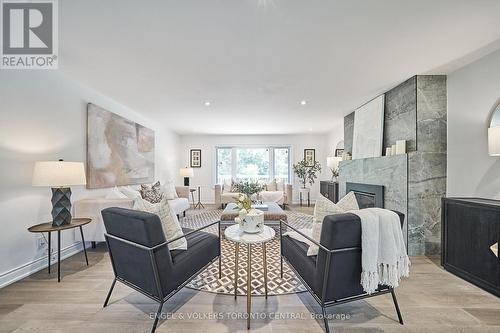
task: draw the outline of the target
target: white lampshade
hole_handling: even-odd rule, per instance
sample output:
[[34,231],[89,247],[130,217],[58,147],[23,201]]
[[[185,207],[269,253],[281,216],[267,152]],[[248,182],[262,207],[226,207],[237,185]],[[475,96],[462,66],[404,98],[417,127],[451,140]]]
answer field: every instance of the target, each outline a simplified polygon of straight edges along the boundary
[[52,161],[42,161],[35,163],[32,182],[32,186],[51,187],[66,187],[80,185],[86,185],[86,181],[84,164],[80,162]]
[[488,151],[490,156],[500,156],[500,126],[494,126],[496,127],[492,127],[488,128]]
[[192,177],[194,176],[194,172],[193,168],[189,168],[185,167],[187,168],[181,168],[180,171],[180,176],[183,177]]
[[339,165],[340,161],[342,161],[342,158],[340,157],[327,157],[327,164],[328,168],[333,169],[337,169]]

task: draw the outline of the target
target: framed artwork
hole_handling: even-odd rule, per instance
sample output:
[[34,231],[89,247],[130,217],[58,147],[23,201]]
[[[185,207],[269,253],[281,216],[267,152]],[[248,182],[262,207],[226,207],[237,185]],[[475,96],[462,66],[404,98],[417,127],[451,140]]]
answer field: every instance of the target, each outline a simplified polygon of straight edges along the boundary
[[190,167],[193,168],[201,168],[201,150],[199,149],[191,149],[190,152]]
[[344,149],[335,149],[335,157],[342,157],[343,153],[344,153]]
[[154,131],[130,120],[109,111],[89,102],[87,106],[87,187],[92,189],[126,185],[153,183],[155,175],[155,135]]
[[314,166],[315,162],[315,149],[304,149],[304,160],[306,164],[306,166],[310,167]]

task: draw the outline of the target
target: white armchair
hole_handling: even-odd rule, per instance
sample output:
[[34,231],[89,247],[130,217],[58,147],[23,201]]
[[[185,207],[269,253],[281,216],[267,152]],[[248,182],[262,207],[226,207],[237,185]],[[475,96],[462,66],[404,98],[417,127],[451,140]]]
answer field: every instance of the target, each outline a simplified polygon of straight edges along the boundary
[[284,190],[270,191],[264,190],[259,193],[259,200],[262,200],[264,202],[274,202],[284,207],[291,204],[292,202],[293,189],[292,184],[284,184]]
[[218,207],[223,207],[228,203],[235,202],[237,199],[240,193],[234,192],[224,192],[223,189],[223,185],[221,184],[216,184],[214,188],[215,194],[215,205]]

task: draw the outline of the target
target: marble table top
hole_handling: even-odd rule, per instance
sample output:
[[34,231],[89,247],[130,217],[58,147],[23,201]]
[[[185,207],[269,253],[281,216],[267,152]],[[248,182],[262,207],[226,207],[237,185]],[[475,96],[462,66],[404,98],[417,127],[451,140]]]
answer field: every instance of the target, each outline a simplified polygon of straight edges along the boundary
[[246,233],[241,230],[239,225],[236,224],[226,228],[224,232],[225,237],[230,240],[234,242],[246,244],[255,244],[264,243],[269,241],[275,237],[275,233],[274,229],[268,226],[263,226],[262,232],[258,233]]

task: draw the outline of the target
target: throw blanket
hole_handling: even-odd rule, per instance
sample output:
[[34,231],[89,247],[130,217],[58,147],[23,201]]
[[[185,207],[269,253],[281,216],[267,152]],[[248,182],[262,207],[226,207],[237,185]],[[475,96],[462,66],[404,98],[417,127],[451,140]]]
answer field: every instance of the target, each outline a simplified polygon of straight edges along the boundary
[[397,287],[401,278],[409,276],[409,270],[410,262],[407,254],[402,232],[400,225],[400,219],[397,214],[389,210],[378,208],[369,208],[350,212],[360,217],[362,233],[361,237],[362,257],[362,264],[361,283],[365,292],[369,294],[375,292],[379,284],[386,285],[392,287]]

